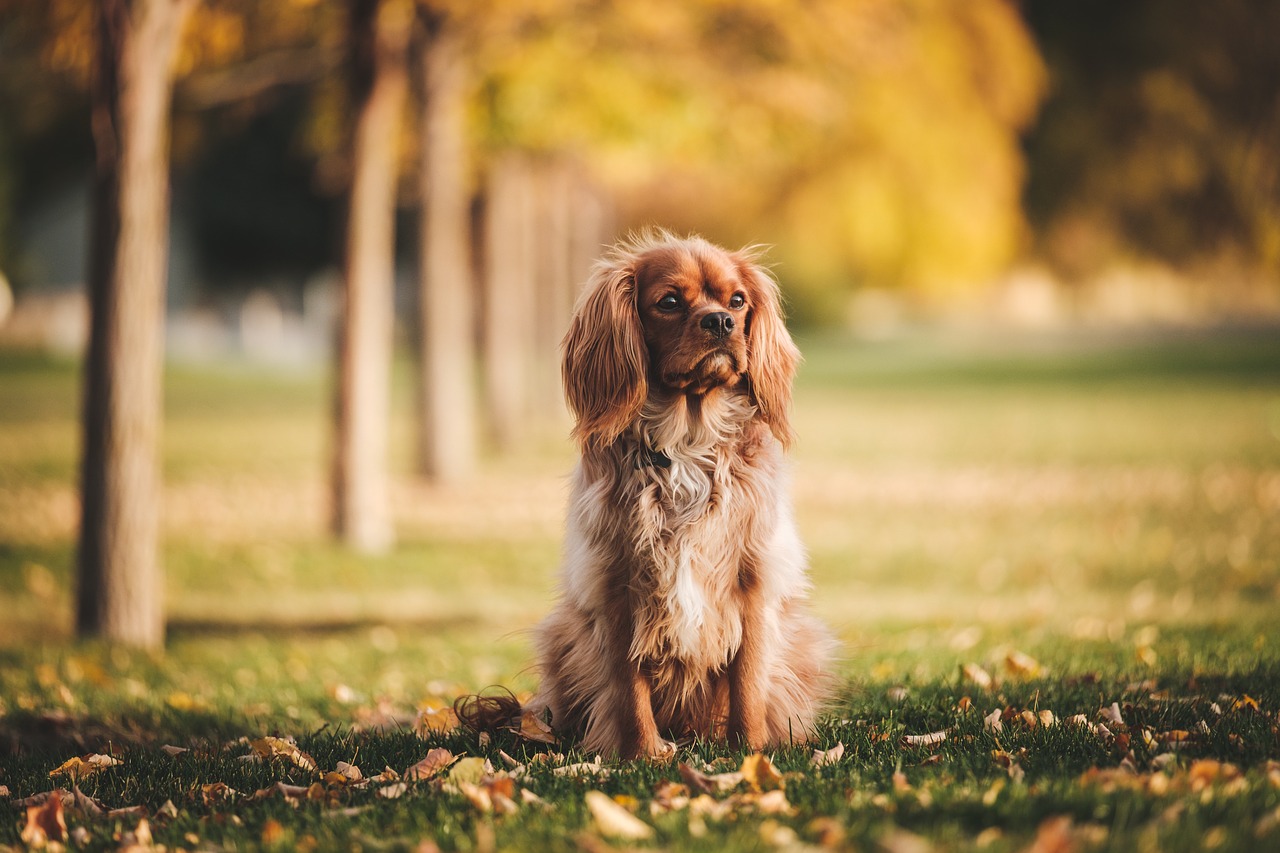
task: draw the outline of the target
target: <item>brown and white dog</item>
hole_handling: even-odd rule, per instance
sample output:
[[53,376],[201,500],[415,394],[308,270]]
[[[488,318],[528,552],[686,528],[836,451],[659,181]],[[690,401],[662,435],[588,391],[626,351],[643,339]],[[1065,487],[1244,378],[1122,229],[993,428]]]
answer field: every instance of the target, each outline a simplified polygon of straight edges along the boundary
[[794,438],[789,420],[791,382],[800,356],[784,325],[777,286],[750,249],[731,253],[699,238],[650,232],[618,245],[596,267],[581,297],[563,346],[563,379],[582,459],[573,477],[559,603],[537,630],[541,686],[528,709],[549,713],[555,731],[580,735],[582,748],[626,758],[667,756],[676,749],[670,738],[718,739],[751,749],[805,740],[830,684],[825,670],[834,646],[830,633],[807,611],[806,557],[793,522],[783,450]]

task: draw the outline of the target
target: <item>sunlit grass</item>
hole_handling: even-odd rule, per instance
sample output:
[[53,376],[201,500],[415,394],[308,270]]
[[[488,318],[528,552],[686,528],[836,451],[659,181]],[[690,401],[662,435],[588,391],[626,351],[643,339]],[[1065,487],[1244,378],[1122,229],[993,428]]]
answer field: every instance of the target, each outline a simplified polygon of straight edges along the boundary
[[[1103,826],[1110,845],[1196,850],[1205,840],[1244,847],[1280,795],[1260,773],[1275,759],[1280,620],[1280,337],[1245,336],[1007,348],[932,341],[873,347],[834,340],[809,340],[794,405],[800,442],[793,455],[797,517],[812,560],[815,606],[842,638],[840,698],[819,745],[850,748],[848,766],[808,773],[805,749],[774,756],[798,777],[787,787],[800,839],[818,842],[809,820],[832,816],[860,846],[896,844],[894,833],[909,829],[945,846],[968,846],[987,827],[989,849],[1019,849],[1054,815],[1070,815],[1074,826]],[[155,657],[71,640],[78,378],[72,364],[7,353],[0,355],[0,728],[19,748],[0,781],[22,796],[48,787],[47,772],[68,755],[104,745],[225,740],[268,732],[297,734],[319,759],[404,768],[429,747],[410,734],[356,737],[351,728],[397,718],[493,683],[531,690],[529,630],[552,602],[571,451],[560,422],[535,429],[524,452],[485,459],[474,481],[445,491],[412,479],[408,376],[401,373],[393,440],[398,548],[381,558],[358,557],[327,541],[328,379],[322,374],[262,374],[244,366],[171,370],[166,385],[164,544],[170,635],[165,655]],[[1061,718],[1120,702],[1152,728],[1194,728],[1219,695],[1252,697],[1264,715],[1230,717],[1189,755],[1232,761],[1251,773],[1240,797],[1217,801],[1082,787],[1077,778],[1090,767],[1114,767],[1124,755],[1081,734],[1010,731],[997,748],[1029,751],[1021,763],[1033,788],[1011,784],[977,718],[956,709],[966,694],[983,716],[996,707],[1050,709]],[[186,834],[254,847],[270,819],[283,820],[287,840],[342,847],[350,837],[435,838],[447,849],[487,845],[483,820],[417,795],[407,807],[379,807],[347,822],[273,803],[239,807],[243,828],[185,816],[163,828],[173,845]],[[280,775],[222,758],[217,765],[174,766],[139,747],[137,776],[88,782],[85,790],[112,805],[160,804],[214,775],[250,792]],[[525,813],[496,825],[497,847],[558,847],[587,824],[577,785],[541,781],[537,792],[558,804],[554,819]],[[761,845],[759,822],[730,823],[696,837],[683,818],[657,820],[661,842],[690,850]],[[631,769],[603,787],[645,801],[669,769]],[[898,743],[899,735],[949,728],[968,739],[943,746],[941,762]],[[1012,652],[1031,655],[1039,669],[1030,680],[1008,667]],[[994,676],[988,689],[961,676],[965,664]],[[457,734],[450,747],[478,751]],[[499,741],[514,756],[529,745]]]

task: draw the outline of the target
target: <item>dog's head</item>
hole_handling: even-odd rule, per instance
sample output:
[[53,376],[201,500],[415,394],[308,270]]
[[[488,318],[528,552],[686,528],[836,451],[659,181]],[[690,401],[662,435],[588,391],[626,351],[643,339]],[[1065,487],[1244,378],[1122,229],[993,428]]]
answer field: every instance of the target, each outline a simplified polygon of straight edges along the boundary
[[703,395],[715,389],[740,388],[749,394],[761,417],[785,446],[792,438],[788,412],[792,379],[800,356],[784,326],[777,285],[752,250],[729,252],[697,237],[677,238],[660,231],[620,244],[597,265],[580,298],[563,347],[563,376],[567,400],[577,419],[573,436],[584,446],[606,446],[634,422],[652,389],[669,394]]

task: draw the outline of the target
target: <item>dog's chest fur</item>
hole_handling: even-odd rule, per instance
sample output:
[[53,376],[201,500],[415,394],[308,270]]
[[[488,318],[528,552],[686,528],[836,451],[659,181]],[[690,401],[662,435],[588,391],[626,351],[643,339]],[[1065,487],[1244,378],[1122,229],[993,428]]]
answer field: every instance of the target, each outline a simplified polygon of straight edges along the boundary
[[[714,407],[705,405],[694,412],[674,406],[640,422],[621,487],[620,509],[627,514],[635,560],[630,581],[633,625],[631,656],[634,660],[660,664],[672,658],[697,671],[725,667],[742,642],[740,574],[754,539],[752,528],[769,523],[770,509],[758,483],[759,471],[744,460],[745,426],[752,411],[739,400],[727,397]],[[660,452],[670,464],[654,464],[653,453]]]

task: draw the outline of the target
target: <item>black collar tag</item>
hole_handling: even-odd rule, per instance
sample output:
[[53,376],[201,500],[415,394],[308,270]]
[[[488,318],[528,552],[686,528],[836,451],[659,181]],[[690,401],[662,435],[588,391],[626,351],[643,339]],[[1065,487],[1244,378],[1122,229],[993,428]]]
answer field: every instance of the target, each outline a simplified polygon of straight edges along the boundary
[[672,460],[662,452],[650,449],[645,449],[643,453],[637,457],[636,463],[638,467],[654,467],[664,469],[671,468]]

